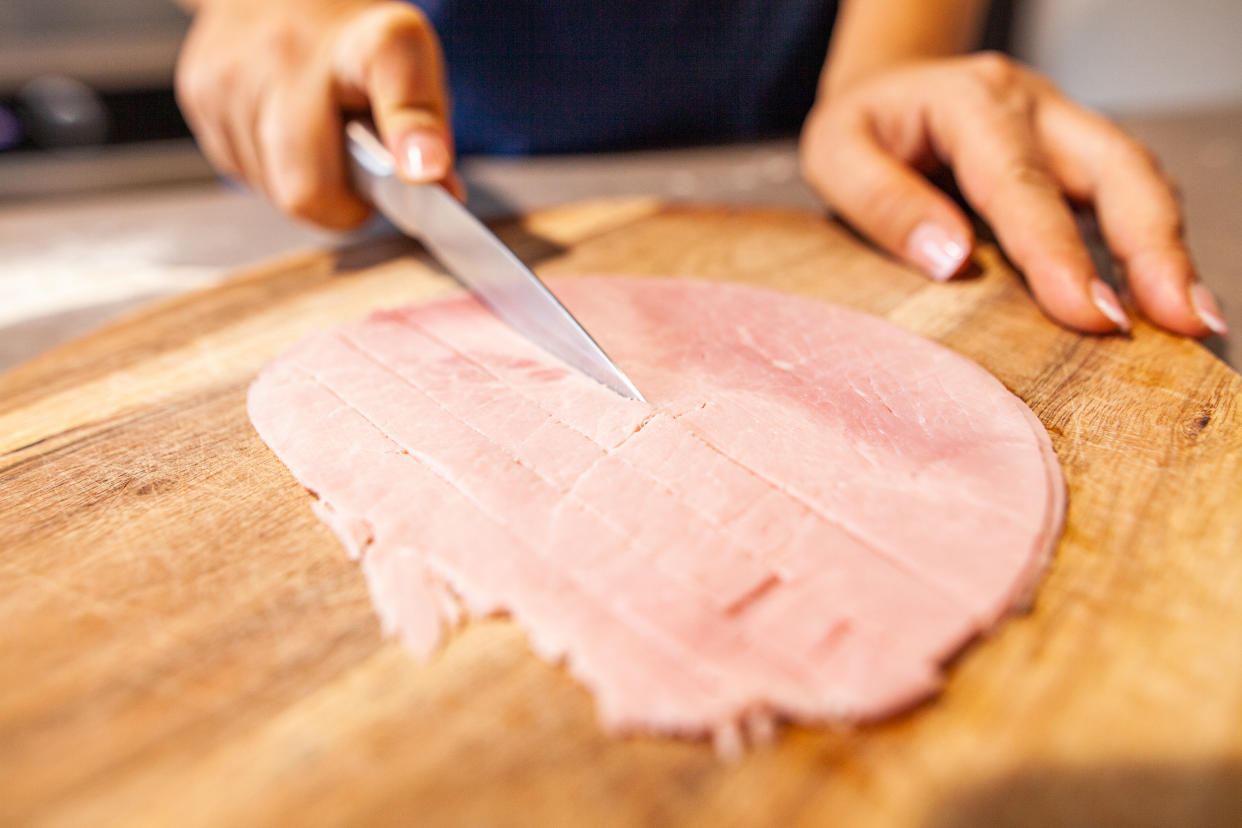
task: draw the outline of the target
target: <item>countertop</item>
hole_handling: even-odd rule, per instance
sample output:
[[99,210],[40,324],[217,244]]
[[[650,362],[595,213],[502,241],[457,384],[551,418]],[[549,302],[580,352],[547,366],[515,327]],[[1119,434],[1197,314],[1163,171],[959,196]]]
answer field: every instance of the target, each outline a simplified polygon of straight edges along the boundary
[[[0,371],[150,300],[215,282],[238,268],[293,250],[355,241],[359,235],[343,237],[318,232],[290,222],[251,193],[215,182],[0,205],[0,296]],[[778,142],[604,155],[521,159],[469,159],[462,165],[474,209],[483,216],[497,216],[591,197],[646,194],[681,200],[822,209],[798,176],[794,142]],[[1122,118],[1122,123],[1153,148],[1184,193],[1189,243],[1205,282],[1219,295],[1231,329],[1242,332],[1242,139],[1242,106],[1222,110]],[[1235,343],[1216,341],[1208,346],[1236,367],[1242,354]],[[387,232],[379,225],[363,230],[363,235]]]

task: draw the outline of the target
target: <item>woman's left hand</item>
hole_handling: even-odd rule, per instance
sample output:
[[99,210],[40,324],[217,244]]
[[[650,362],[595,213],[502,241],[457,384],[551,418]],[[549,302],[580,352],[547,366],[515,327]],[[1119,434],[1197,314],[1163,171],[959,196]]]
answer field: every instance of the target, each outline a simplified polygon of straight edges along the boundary
[[1073,103],[1044,78],[998,54],[988,53],[907,65],[887,70],[824,94],[808,116],[801,139],[802,168],[807,179],[843,218],[881,247],[938,280],[947,280],[963,269],[974,243],[971,225],[957,205],[920,175],[942,166],[950,167],[965,198],[990,224],[1004,251],[1025,275],[1036,298],[1049,315],[1072,328],[1098,333],[1129,329],[1129,321],[1115,293],[1097,276],[1067,202],[1092,203],[1107,243],[1123,263],[1133,296],[1148,318],[1172,332],[1198,337],[1227,331],[1212,294],[1198,281],[1182,235],[1182,218],[1176,192],[1148,150],[1108,120]]

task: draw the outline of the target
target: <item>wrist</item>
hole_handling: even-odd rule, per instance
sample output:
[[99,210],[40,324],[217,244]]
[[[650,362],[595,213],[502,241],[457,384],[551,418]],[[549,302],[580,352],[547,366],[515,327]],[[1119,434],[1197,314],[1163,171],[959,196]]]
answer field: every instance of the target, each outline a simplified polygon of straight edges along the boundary
[[828,98],[838,96],[852,87],[869,79],[904,66],[924,61],[935,56],[915,53],[878,56],[865,60],[848,62],[829,62],[821,79],[819,92],[820,98]]
[[837,94],[875,75],[910,64],[961,54],[977,46],[987,6],[987,0],[843,0],[820,84],[820,96]]

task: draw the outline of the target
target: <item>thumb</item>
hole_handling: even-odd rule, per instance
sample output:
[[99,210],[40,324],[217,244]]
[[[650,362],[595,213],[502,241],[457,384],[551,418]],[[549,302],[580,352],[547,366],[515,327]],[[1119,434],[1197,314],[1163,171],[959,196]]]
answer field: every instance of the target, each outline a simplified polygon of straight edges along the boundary
[[903,162],[889,153],[865,130],[842,137],[839,133],[824,141],[812,142],[804,146],[803,164],[808,180],[837,213],[863,235],[894,256],[912,265],[938,281],[946,281],[958,273],[966,263],[974,244],[973,229],[962,212],[950,198]]
[[443,180],[453,171],[453,154],[447,118],[448,109],[442,55],[437,37],[424,16],[410,4],[386,3],[361,14],[347,26],[337,45],[335,67],[343,106],[369,106],[382,142],[395,157],[400,175],[413,183],[426,183]]

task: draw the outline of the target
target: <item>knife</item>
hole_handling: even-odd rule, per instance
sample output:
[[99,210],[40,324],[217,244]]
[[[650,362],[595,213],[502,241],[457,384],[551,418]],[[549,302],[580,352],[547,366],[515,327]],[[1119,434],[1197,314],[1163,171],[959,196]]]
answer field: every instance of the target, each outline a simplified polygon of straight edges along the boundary
[[419,239],[439,262],[501,320],[552,355],[623,396],[645,402],[643,396],[572,315],[527,266],[455,198],[438,184],[419,185],[406,183],[397,177],[394,161],[369,124],[355,119],[346,124],[347,152],[352,186],[401,230]]

